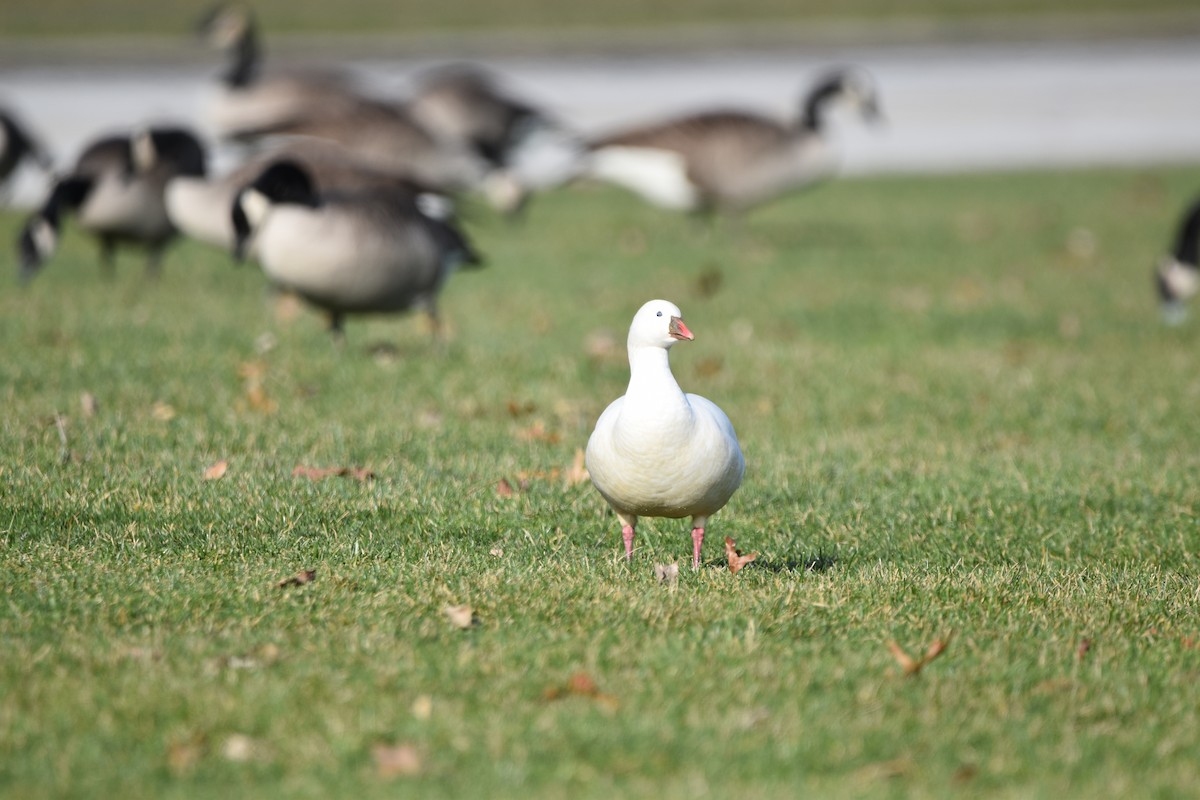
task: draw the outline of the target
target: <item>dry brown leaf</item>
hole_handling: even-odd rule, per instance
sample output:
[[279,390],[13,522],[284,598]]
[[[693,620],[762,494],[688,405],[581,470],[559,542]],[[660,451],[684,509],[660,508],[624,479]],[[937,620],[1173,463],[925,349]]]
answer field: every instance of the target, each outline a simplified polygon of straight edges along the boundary
[[431,718],[433,711],[433,699],[428,695],[423,694],[416,697],[413,703],[411,711],[415,718],[422,721],[426,721]]
[[712,357],[699,360],[695,366],[695,372],[698,377],[705,378],[710,378],[719,374],[723,368],[723,360],[718,357]]
[[177,775],[187,773],[193,770],[207,750],[207,741],[203,734],[196,734],[183,739],[176,739],[169,744],[167,752],[167,763],[171,772]]
[[157,401],[152,407],[151,412],[152,417],[156,420],[164,422],[168,422],[175,418],[176,414],[176,410],[171,405],[161,401]]
[[372,754],[379,777],[387,779],[418,775],[422,768],[422,760],[416,747],[408,743],[389,745],[380,743],[372,746]]
[[741,551],[736,548],[734,540],[729,537],[725,537],[725,549],[729,568],[732,574],[736,574],[747,564],[753,561],[757,558],[757,553],[752,553],[748,555],[742,555]]
[[470,605],[462,604],[463,605],[445,606],[443,610],[453,627],[462,630],[470,629],[480,624],[480,620]]
[[702,297],[711,297],[719,291],[723,282],[723,276],[720,270],[714,266],[699,275],[696,280],[696,291]]
[[585,453],[582,448],[577,448],[571,465],[565,472],[566,483],[569,488],[588,481],[590,477],[589,473],[586,467]]
[[673,562],[669,564],[656,564],[654,568],[654,574],[659,583],[667,584],[673,587],[678,583],[679,567],[677,562]]
[[303,570],[281,581],[277,584],[278,588],[298,587],[309,583],[315,580],[316,572],[314,568],[307,570]]
[[536,409],[536,405],[531,401],[520,403],[514,400],[508,400],[507,405],[508,413],[514,418],[518,418],[533,413]]
[[559,443],[563,437],[558,432],[546,430],[545,423],[541,420],[535,420],[531,426],[518,432],[517,436],[520,440],[527,441],[535,441],[553,444]]
[[229,465],[227,460],[222,459],[208,467],[203,474],[203,479],[207,481],[217,480],[223,477],[227,472]]
[[619,703],[618,699],[614,696],[601,692],[596,682],[588,673],[580,671],[572,674],[564,685],[552,686],[543,691],[543,698],[548,701],[557,700],[573,696],[589,698],[610,709],[615,709]]
[[80,399],[81,410],[84,417],[93,417],[98,411],[98,399],[90,392],[83,392]]
[[356,467],[313,467],[298,465],[293,469],[292,476],[307,478],[311,480],[319,480],[331,477],[351,477],[361,482],[366,482],[372,480],[376,477],[374,472],[366,468]]
[[1089,651],[1091,650],[1093,643],[1090,638],[1083,638],[1078,646],[1076,653],[1076,659],[1082,661]]
[[920,659],[915,659],[907,654],[894,640],[889,640],[886,645],[893,657],[901,667],[905,675],[916,675],[927,665],[942,654],[946,649],[953,634],[948,634],[944,637],[937,639],[928,647],[924,655]]
[[502,498],[509,498],[514,497],[515,491],[511,483],[506,478],[501,478],[498,482],[496,488],[496,494]]
[[499,547],[493,547],[489,552],[489,554],[495,557],[502,557],[504,554],[504,550]]

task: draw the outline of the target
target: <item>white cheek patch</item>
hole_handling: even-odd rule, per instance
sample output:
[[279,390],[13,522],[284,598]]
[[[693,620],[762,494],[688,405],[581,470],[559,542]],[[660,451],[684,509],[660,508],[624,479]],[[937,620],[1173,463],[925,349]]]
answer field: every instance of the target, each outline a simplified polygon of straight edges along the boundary
[[240,202],[242,210],[251,226],[256,227],[260,226],[271,210],[271,201],[259,191],[254,189],[249,189],[241,195]]
[[133,136],[131,149],[135,169],[139,172],[147,172],[153,167],[157,159],[157,153],[149,131],[140,131]]
[[415,200],[416,206],[421,213],[432,219],[443,221],[450,219],[454,212],[454,204],[448,197],[431,193],[420,193]]
[[31,238],[40,260],[45,261],[52,257],[57,247],[57,234],[53,226],[44,219],[38,219],[33,225],[31,232]]
[[1195,295],[1200,288],[1200,269],[1183,264],[1171,258],[1160,267],[1160,274],[1164,282],[1176,299],[1183,300]]

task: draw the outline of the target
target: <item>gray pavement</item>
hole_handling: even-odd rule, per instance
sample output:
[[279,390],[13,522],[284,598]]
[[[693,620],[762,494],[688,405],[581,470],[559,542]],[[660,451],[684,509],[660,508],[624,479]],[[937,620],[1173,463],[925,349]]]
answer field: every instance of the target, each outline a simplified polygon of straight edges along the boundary
[[[1200,161],[1200,40],[1175,38],[1166,40],[957,44],[829,47],[818,52],[738,51],[642,53],[601,56],[492,57],[486,63],[507,77],[513,88],[544,104],[586,134],[664,114],[726,104],[790,117],[806,84],[827,65],[853,63],[871,70],[879,83],[888,125],[871,131],[849,120],[837,120],[836,134],[843,147],[845,171],[854,173],[971,171],[1051,166],[1136,164]],[[45,138],[62,161],[71,158],[82,142],[100,132],[157,120],[188,120],[204,131],[203,102],[220,64],[215,53],[210,64],[197,63],[194,51],[179,63],[37,66],[6,62],[0,69],[0,103],[11,105]],[[343,62],[381,93],[402,95],[415,72],[446,60],[424,58]],[[27,170],[13,199],[24,204],[41,194],[41,179]]]

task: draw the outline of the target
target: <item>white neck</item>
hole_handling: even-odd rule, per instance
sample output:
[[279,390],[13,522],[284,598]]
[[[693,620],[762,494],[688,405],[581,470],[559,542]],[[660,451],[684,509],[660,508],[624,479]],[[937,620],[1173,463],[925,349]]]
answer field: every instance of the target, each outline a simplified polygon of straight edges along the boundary
[[676,399],[686,405],[682,392],[670,369],[667,348],[652,346],[631,347],[628,350],[631,375],[626,394],[627,403],[645,398],[647,403],[669,408],[676,404]]

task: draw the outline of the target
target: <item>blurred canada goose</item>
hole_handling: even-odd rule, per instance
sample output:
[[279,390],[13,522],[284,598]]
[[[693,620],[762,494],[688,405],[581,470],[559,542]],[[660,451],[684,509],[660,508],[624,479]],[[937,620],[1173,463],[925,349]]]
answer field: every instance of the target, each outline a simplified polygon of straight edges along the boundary
[[340,339],[345,314],[376,312],[399,312],[414,308],[424,309],[437,331],[436,298],[446,280],[457,266],[481,261],[452,221],[428,214],[422,198],[379,189],[319,194],[311,175],[296,161],[275,162],[237,195],[232,208],[236,255],[253,254],[272,283],[295,293],[329,314],[331,331]]
[[221,137],[236,138],[252,137],[253,131],[306,114],[317,108],[332,112],[344,103],[354,104],[360,97],[356,83],[349,74],[334,70],[276,71],[265,73],[262,68],[261,53],[257,23],[250,9],[237,4],[219,5],[203,17],[198,26],[198,31],[210,45],[228,54],[228,69],[221,77],[209,110],[213,127]]
[[143,245],[148,249],[148,272],[156,273],[164,247],[176,233],[167,215],[163,195],[166,183],[176,175],[203,175],[205,170],[205,149],[192,133],[182,128],[156,127],[141,130],[129,135],[115,135],[99,139],[85,148],[70,173],[57,179],[44,205],[30,217],[19,238],[18,245],[21,274],[24,279],[31,277],[56,250],[63,213],[74,213],[80,227],[94,234],[100,242],[102,264],[111,272],[116,244],[126,242]]
[[256,138],[272,141],[269,137],[310,137],[335,142],[378,168],[409,175],[420,183],[446,191],[458,191],[480,186],[491,170],[486,161],[466,147],[455,142],[438,138],[414,119],[403,106],[382,101],[360,98],[358,102],[329,111],[318,109],[309,114],[255,130],[252,135]]
[[10,111],[0,108],[0,192],[6,191],[10,179],[22,162],[27,159],[34,162],[45,171],[52,169],[52,160],[39,142],[24,127]]
[[492,201],[499,206],[520,206],[528,192],[562,184],[577,174],[586,151],[582,140],[535,106],[508,93],[492,73],[476,65],[459,64],[431,70],[418,80],[418,88],[407,107],[414,119],[435,135],[467,146],[495,168],[506,170],[520,196],[504,198],[494,193],[501,186],[493,184]]
[[233,170],[219,177],[181,176],[172,179],[166,187],[165,198],[168,215],[177,229],[186,235],[229,251],[235,246],[235,236],[230,209],[238,192],[257,178],[268,166],[277,161],[290,160],[300,164],[312,178],[318,194],[374,189],[397,192],[415,197],[421,194],[437,195],[436,188],[424,186],[399,173],[378,169],[339,145],[324,140],[299,138],[257,154]]
[[1155,278],[1164,320],[1169,324],[1181,323],[1186,316],[1184,303],[1200,289],[1200,199],[1196,199],[1186,210],[1180,221],[1173,249],[1169,254],[1161,259],[1155,271]]
[[742,211],[831,175],[836,165],[836,155],[824,132],[827,109],[838,99],[856,107],[867,121],[878,117],[877,95],[866,74],[858,70],[837,70],[818,80],[805,96],[799,117],[789,124],[751,113],[731,111],[704,112],[607,136],[593,143],[588,175],[629,188],[652,203],[665,208],[689,211]]

